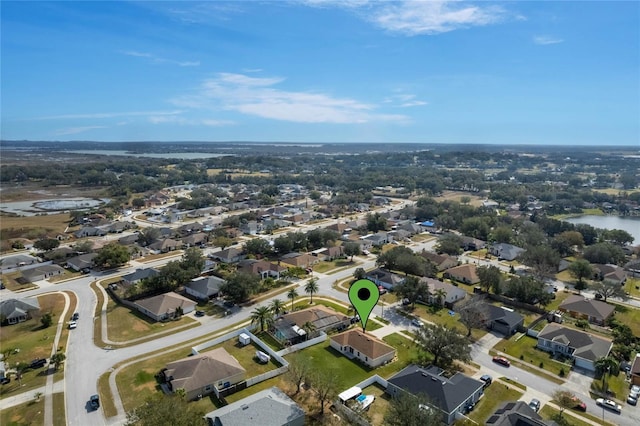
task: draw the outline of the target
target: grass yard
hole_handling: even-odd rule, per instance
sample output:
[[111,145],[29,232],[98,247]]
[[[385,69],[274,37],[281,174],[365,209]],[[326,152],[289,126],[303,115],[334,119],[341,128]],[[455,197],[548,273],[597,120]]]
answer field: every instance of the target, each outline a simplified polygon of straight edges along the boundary
[[81,272],[66,268],[63,274],[55,276],[48,278],[48,282],[55,283],[60,282],[64,280],[67,280],[81,276],[82,274]]
[[520,359],[522,363],[532,365],[536,367],[541,368],[558,377],[561,370],[564,369],[565,374],[569,373],[572,364],[564,364],[550,358],[550,354],[541,350],[536,349],[537,339],[533,337],[518,333],[506,341],[502,340],[493,348],[498,351],[506,353],[515,358]]
[[155,254],[149,255],[139,259],[136,260],[139,262],[144,263],[161,259],[169,257],[178,256],[183,254],[183,250],[176,250],[165,253]]
[[640,336],[640,309],[634,308],[630,309],[626,306],[608,301],[608,303],[615,305],[614,317],[620,321],[620,322],[629,326],[635,336]]
[[633,297],[639,297],[640,299],[640,278],[628,278],[626,283],[625,284],[625,290]]
[[[607,383],[607,388],[612,398],[621,401],[625,401],[629,390],[629,383],[625,381],[625,374],[621,372],[616,376],[608,376]],[[602,396],[604,392],[603,384],[601,378],[595,378],[592,382],[590,391],[593,393],[596,398]]]
[[362,414],[372,425],[384,425],[384,417],[390,406],[391,397],[385,393],[383,388],[376,383],[367,387],[362,390],[362,395],[373,395],[375,399],[372,405],[370,405],[369,409]]
[[[445,326],[449,328],[455,328],[462,334],[466,336],[467,332],[467,328],[459,321],[460,316],[457,312],[453,316],[449,314],[449,310],[445,308],[437,309],[434,307],[416,304],[416,307],[411,314],[418,316],[424,320]],[[481,329],[472,329],[471,339],[475,341],[479,339],[487,333],[487,330]]]
[[110,372],[105,372],[107,373],[102,374],[98,380],[97,387],[97,393],[99,394],[100,398],[101,407],[106,418],[113,417],[117,415],[117,411],[111,394],[109,384],[109,380]]
[[[37,358],[49,358],[51,353],[56,330],[56,324],[64,308],[65,298],[60,294],[51,294],[38,297],[41,314],[51,313],[53,317],[53,324],[47,328],[43,328],[40,319],[40,315],[19,324],[2,327],[2,334],[0,338],[0,346],[2,350],[19,349],[18,353],[11,354],[7,360],[11,365],[20,362],[28,363]],[[0,387],[0,398],[2,398],[27,391],[44,385],[47,377],[44,373],[44,368],[34,370],[29,368],[23,373],[22,386],[13,376],[10,383]],[[62,368],[54,375],[54,380],[63,378],[63,372]],[[63,331],[61,345],[66,338]]]
[[53,394],[53,426],[66,426],[65,403],[64,393],[60,392]]
[[115,342],[126,342],[133,339],[144,337],[151,337],[152,334],[168,330],[187,325],[198,326],[198,322],[186,315],[177,320],[171,320],[167,322],[155,322],[139,312],[125,306],[117,305],[113,300],[109,300],[107,307],[107,318],[108,338]]
[[3,426],[37,426],[44,425],[44,398],[40,398],[39,402],[31,401],[0,411],[0,424]]
[[262,374],[275,369],[281,366],[273,357],[268,363],[264,364],[259,363],[256,359],[255,356],[257,350],[262,350],[258,345],[253,342],[250,344],[245,346],[241,346],[237,338],[232,338],[212,348],[208,348],[203,351],[208,351],[222,347],[239,362],[247,371],[246,376],[248,378]]
[[0,231],[3,240],[15,238],[25,238],[35,240],[39,239],[44,235],[51,237],[64,233],[70,220],[70,216],[67,212],[60,214],[54,214],[39,216],[19,216],[15,217],[9,216],[1,216],[0,221]]
[[356,260],[352,262],[348,259],[337,259],[333,261],[323,261],[318,263],[313,266],[313,271],[320,273],[329,273],[338,272],[337,269],[349,268],[361,263]]
[[560,291],[555,293],[556,297],[556,298],[551,301],[545,308],[546,310],[551,311],[557,310],[559,306],[564,300],[568,298],[571,293],[562,291]]
[[432,235],[426,234],[415,234],[411,239],[412,241],[417,242],[423,242],[430,241],[436,238]]
[[491,414],[505,401],[516,401],[522,396],[522,392],[515,390],[504,384],[495,382],[484,390],[484,395],[474,409],[468,416],[478,424],[484,424]]
[[[577,414],[572,411],[568,410],[564,410],[562,414],[563,418],[567,420],[569,425],[574,426],[591,426],[592,423],[581,420],[580,417],[585,417],[590,419],[598,424],[602,424],[602,419],[598,417],[584,413]],[[560,411],[546,404],[542,408],[539,413],[544,419],[548,420],[552,420],[553,416],[557,415]],[[613,425],[613,423],[608,422],[604,423],[608,425]]]
[[12,273],[2,274],[2,281],[6,287],[8,289],[14,292],[18,292],[39,287],[35,284],[31,283],[22,283],[18,281],[18,278],[21,278],[22,276],[21,272],[17,271]]

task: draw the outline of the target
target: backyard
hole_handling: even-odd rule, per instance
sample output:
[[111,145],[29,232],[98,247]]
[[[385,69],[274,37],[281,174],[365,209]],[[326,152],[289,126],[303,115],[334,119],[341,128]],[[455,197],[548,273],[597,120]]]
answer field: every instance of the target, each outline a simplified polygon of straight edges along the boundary
[[[476,423],[474,424],[484,424],[491,414],[505,401],[516,401],[522,396],[522,392],[505,384],[495,382],[490,386],[485,389],[484,394],[472,412],[468,414],[468,417]],[[475,423],[467,421],[459,423],[462,425],[471,425]]]

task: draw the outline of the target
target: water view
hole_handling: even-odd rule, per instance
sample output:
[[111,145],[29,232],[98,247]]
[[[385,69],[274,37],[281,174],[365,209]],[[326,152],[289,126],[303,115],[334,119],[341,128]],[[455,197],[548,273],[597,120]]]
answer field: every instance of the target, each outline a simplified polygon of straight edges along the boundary
[[100,155],[129,156],[155,158],[178,159],[185,160],[211,158],[233,155],[233,154],[208,153],[190,152],[151,153],[135,153],[124,150],[68,150],[67,153],[81,154]]
[[585,215],[564,219],[568,222],[575,224],[587,224],[596,228],[607,229],[609,230],[614,229],[624,230],[634,237],[634,241],[633,244],[640,244],[640,217],[618,216],[609,215],[605,216],[595,215]]

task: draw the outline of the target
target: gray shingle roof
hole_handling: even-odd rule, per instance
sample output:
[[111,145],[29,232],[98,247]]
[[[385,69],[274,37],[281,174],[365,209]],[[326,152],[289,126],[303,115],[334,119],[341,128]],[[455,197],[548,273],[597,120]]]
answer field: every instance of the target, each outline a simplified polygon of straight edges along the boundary
[[545,328],[539,333],[538,338],[556,341],[575,349],[573,356],[583,358],[592,361],[607,356],[612,346],[612,342],[608,340],[583,332],[551,323],[545,326]]

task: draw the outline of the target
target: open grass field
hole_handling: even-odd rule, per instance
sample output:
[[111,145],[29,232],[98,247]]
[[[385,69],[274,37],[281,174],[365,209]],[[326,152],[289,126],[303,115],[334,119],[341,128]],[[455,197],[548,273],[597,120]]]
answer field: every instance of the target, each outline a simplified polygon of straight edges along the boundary
[[[410,314],[418,316],[424,320],[445,326],[448,328],[454,328],[458,330],[458,332],[466,336],[467,332],[467,328],[459,321],[460,316],[458,313],[454,313],[454,315],[450,315],[449,310],[445,308],[438,309],[434,307],[417,304],[415,308]],[[471,337],[474,341],[479,339],[487,333],[487,330],[481,329],[472,329]]]
[[[37,358],[49,358],[52,350],[52,346],[56,331],[56,325],[64,308],[64,297],[59,294],[51,294],[38,297],[41,314],[51,313],[53,317],[53,324],[47,328],[43,328],[40,319],[40,315],[18,324],[2,327],[2,333],[0,337],[0,346],[3,351],[11,349],[18,349],[19,353],[11,353],[6,361],[13,365],[18,362],[28,363]],[[0,387],[0,398],[2,398],[27,391],[44,385],[47,377],[44,367],[37,369],[28,369],[23,373],[22,386],[13,376],[10,383]],[[63,379],[63,373],[61,368],[54,376],[54,380]]]
[[625,290],[633,297],[639,297],[640,299],[640,278],[628,278],[625,284]]
[[612,303],[615,307],[614,315],[620,322],[629,326],[635,336],[640,336],[640,309],[629,308],[624,305]]
[[473,206],[478,207],[482,205],[483,197],[478,196],[467,192],[457,191],[443,191],[441,195],[434,198],[437,202],[448,201],[456,201],[462,204],[462,197],[468,197],[470,200],[469,205]]
[[44,425],[44,398],[40,398],[38,402],[34,400],[0,411],[0,424],[3,426],[39,426]]
[[46,235],[53,237],[60,233],[63,233],[67,227],[70,220],[70,216],[67,212],[60,214],[54,214],[43,216],[22,216],[18,217],[4,216],[0,216],[0,239],[5,240],[13,238],[19,238],[36,239],[41,236]]

